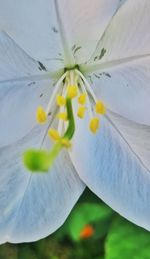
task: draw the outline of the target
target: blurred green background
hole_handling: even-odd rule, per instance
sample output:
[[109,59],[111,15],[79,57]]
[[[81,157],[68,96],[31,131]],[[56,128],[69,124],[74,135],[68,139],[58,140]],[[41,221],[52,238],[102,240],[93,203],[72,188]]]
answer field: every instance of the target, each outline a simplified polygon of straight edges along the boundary
[[52,235],[44,239],[34,243],[14,245],[10,244],[0,245],[0,259],[150,259],[150,233],[147,231],[132,224],[121,217],[107,206],[91,192],[87,188],[86,190],[74,208],[64,225],[56,232]]

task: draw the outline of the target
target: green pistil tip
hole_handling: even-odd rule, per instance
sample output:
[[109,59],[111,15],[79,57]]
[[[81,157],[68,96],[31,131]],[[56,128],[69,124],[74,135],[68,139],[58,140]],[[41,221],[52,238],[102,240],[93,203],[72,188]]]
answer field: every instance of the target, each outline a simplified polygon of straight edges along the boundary
[[23,155],[23,160],[25,167],[29,170],[33,172],[47,172],[49,168],[49,157],[47,152],[42,150],[36,150],[32,149],[34,150],[27,150]]
[[38,173],[36,172],[42,173],[40,172],[46,173],[51,167],[55,159],[58,155],[62,147],[61,143],[56,143],[53,147],[49,152],[44,150],[40,150],[32,149],[26,151],[23,155],[23,160],[25,167],[29,170],[34,173],[34,172]]
[[[45,173],[49,171],[59,153],[63,147],[67,147],[67,145],[74,135],[75,129],[74,117],[73,112],[71,99],[68,98],[66,104],[67,113],[68,119],[69,122],[68,127],[61,140],[56,142],[50,151],[42,150],[31,149],[24,152],[23,157],[23,161],[26,168],[30,171],[34,173]],[[63,143],[63,139],[64,140],[68,141],[68,143]]]

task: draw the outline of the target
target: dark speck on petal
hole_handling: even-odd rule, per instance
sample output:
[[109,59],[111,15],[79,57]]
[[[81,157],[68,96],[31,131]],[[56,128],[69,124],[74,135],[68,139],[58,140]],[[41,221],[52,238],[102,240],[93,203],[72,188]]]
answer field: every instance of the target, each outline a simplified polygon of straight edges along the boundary
[[38,60],[39,67],[38,67],[40,71],[44,70],[42,71],[47,71],[46,67],[39,61]]
[[58,33],[58,29],[57,31],[56,26],[55,28],[53,25],[52,30],[54,33]]

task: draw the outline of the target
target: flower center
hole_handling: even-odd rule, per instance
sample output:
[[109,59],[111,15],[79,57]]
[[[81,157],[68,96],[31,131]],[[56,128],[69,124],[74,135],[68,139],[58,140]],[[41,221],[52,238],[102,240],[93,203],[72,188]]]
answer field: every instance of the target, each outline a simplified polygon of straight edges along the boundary
[[54,143],[50,151],[32,149],[28,150],[24,153],[24,163],[27,168],[31,171],[36,172],[47,172],[60,152],[64,148],[71,148],[72,144],[71,141],[74,135],[75,131],[75,116],[79,116],[77,117],[83,120],[87,112],[89,116],[89,128],[91,133],[95,134],[99,128],[100,124],[100,119],[99,115],[104,115],[106,111],[105,106],[102,101],[98,101],[91,87],[86,79],[81,72],[77,69],[72,70],[67,70],[61,77],[56,84],[52,95],[45,111],[42,106],[37,107],[36,116],[37,122],[40,124],[46,123],[51,124],[49,120],[50,120],[48,115],[51,114],[51,117],[54,118],[55,123],[56,127],[48,129],[48,135]]

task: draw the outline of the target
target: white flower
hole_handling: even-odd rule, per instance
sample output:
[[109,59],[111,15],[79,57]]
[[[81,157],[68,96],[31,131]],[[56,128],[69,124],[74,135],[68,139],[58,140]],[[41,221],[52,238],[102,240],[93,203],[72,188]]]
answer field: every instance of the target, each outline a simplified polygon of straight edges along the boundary
[[[64,221],[77,200],[83,191],[86,185],[116,211],[139,226],[150,229],[150,125],[150,21],[150,0],[144,0],[81,0],[34,0],[0,0],[0,30],[6,31],[0,33],[0,199],[0,243],[8,241],[15,243],[33,241],[45,237],[57,229]],[[25,165],[37,171],[41,166],[42,171],[49,169],[47,173],[32,173],[24,166],[22,158],[24,153]],[[33,164],[32,156],[39,156],[41,160]],[[60,113],[58,121],[57,111],[60,106]],[[46,122],[42,125],[38,125],[36,119],[40,122]],[[51,141],[47,133],[56,142]],[[103,102],[107,108],[106,114]]]

